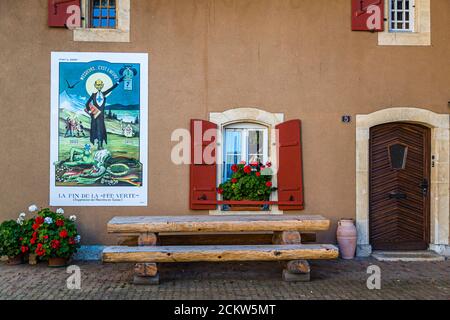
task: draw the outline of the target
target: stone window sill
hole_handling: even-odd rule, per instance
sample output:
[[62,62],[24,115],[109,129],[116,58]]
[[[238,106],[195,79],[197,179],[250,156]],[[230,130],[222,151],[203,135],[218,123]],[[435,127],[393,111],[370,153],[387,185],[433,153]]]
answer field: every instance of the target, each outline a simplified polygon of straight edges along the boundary
[[78,28],[73,31],[74,41],[79,41],[102,42],[130,42],[130,36],[129,31],[125,30],[115,29],[105,29],[83,28]]

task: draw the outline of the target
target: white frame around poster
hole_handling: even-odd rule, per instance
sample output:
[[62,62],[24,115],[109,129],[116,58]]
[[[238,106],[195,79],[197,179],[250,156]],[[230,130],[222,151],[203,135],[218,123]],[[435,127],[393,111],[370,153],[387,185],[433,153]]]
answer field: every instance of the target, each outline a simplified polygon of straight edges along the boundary
[[[144,53],[109,53],[87,52],[51,52],[51,106],[50,159],[50,206],[147,206],[148,184],[148,58],[148,54]],[[140,64],[140,121],[139,158],[142,165],[142,185],[138,187],[134,186],[130,187],[126,186],[115,187],[115,186],[100,187],[96,186],[79,186],[73,187],[56,185],[54,163],[58,161],[59,97],[60,69],[59,71],[60,62],[89,62],[101,60],[111,63],[136,64]]]

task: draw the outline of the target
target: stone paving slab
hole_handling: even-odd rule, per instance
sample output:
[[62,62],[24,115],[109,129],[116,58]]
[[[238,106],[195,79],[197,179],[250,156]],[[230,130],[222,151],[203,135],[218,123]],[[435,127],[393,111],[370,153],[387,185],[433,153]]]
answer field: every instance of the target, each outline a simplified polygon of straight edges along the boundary
[[[69,290],[66,286],[66,279],[70,276],[64,268],[48,268],[44,262],[34,266],[27,265],[9,266],[0,262],[0,299],[83,299],[161,299],[165,300],[228,299],[244,300],[249,299],[281,299],[285,300],[312,299],[323,299],[327,300],[342,299],[439,299],[450,300],[450,261],[436,262],[381,262],[371,258],[348,261],[340,260],[311,262],[311,282],[290,283],[281,281],[283,264],[276,262],[236,263],[194,263],[161,265],[161,282],[160,286],[136,286],[131,283],[133,277],[131,264],[102,264],[98,262],[72,262],[81,268],[82,275],[81,290]],[[367,267],[374,264],[381,268],[382,284],[381,290],[370,290],[366,288]]]

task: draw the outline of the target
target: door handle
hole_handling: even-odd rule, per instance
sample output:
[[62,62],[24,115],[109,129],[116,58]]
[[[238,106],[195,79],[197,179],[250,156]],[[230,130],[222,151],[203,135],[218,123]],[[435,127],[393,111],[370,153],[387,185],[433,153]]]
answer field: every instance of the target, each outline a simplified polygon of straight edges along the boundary
[[423,196],[427,196],[428,195],[429,185],[429,184],[427,179],[423,179],[423,181],[421,185],[420,186],[421,190],[422,188],[422,192]]

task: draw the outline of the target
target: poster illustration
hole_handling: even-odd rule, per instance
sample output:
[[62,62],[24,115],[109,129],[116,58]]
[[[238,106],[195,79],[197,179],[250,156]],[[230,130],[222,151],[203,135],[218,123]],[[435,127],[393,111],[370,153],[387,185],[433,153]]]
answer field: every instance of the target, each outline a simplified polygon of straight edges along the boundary
[[83,53],[53,52],[51,58],[51,141],[50,174],[50,206],[147,206],[147,160],[148,68],[148,55],[132,53]]

